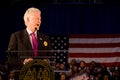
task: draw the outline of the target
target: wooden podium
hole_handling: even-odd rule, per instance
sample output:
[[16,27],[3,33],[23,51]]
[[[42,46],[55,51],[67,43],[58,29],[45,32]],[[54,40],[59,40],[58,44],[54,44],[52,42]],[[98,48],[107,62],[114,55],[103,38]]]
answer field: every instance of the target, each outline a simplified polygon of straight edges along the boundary
[[19,76],[19,80],[55,80],[54,72],[53,67],[50,65],[51,64],[43,60],[39,59],[36,59],[32,61],[25,64],[20,71]]
[[[54,51],[48,50],[40,50],[39,53],[41,53],[37,56],[34,56],[33,53],[33,51],[29,50],[20,51],[12,50],[11,51],[7,51],[9,57],[8,57],[10,61],[12,59],[13,61],[12,56],[13,58],[16,54],[16,52],[19,56],[20,63],[21,62],[22,62],[27,58],[33,58],[33,61],[30,62],[24,65],[22,64],[23,65],[21,69],[21,66],[19,70],[18,66],[19,68],[19,65],[17,66],[15,66],[16,77],[20,79],[18,80],[52,80],[56,79],[54,77],[54,69],[55,63],[54,59],[56,58],[53,54]],[[50,61],[48,62],[44,61],[44,59],[48,59]]]

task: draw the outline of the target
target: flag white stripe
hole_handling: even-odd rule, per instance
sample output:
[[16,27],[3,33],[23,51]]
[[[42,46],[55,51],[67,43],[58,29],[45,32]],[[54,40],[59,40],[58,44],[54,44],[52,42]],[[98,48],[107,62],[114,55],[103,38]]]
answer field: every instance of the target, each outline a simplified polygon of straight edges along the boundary
[[69,50],[69,53],[109,53],[120,52],[120,47],[115,47],[113,48],[69,48],[68,52]]
[[[75,59],[77,62],[78,63],[81,61],[85,61],[87,63],[91,63],[89,62],[94,61],[100,63],[107,63],[105,64],[109,66],[110,64],[119,65],[115,63],[118,63],[116,62],[120,63],[120,56],[119,58],[120,49],[119,45],[114,45],[116,44],[120,44],[120,36],[113,36],[113,37],[112,39],[112,35],[108,35],[108,37],[103,35],[97,36],[98,35],[94,36],[90,35],[87,36],[81,35],[81,37],[77,36],[70,36],[69,41],[70,46],[69,46],[68,50],[71,55],[69,56],[68,61],[69,62],[73,59]],[[73,55],[75,54],[73,53],[78,53],[78,55],[81,53],[83,54],[81,55],[85,55],[82,53],[86,53],[85,54],[86,57],[82,57],[84,56],[80,57],[80,55],[78,58],[77,54]],[[116,54],[119,55],[114,57],[112,56],[109,57],[108,53],[110,53],[110,55],[114,53],[118,53]],[[92,53],[95,53],[91,55],[93,57],[88,57],[90,56],[88,55]],[[99,57],[98,55],[101,54],[102,52],[102,56]],[[78,45],[82,44],[81,45],[81,46]],[[103,54],[104,52],[105,56]],[[87,52],[87,56],[86,54]],[[95,54],[97,55],[94,55]]]
[[70,44],[76,43],[80,43],[84,44],[85,42],[85,44],[89,43],[93,44],[92,43],[96,44],[94,43],[120,43],[120,38],[70,38],[69,41]]
[[87,63],[91,63],[89,62],[93,61],[101,63],[109,63],[116,62],[120,62],[120,57],[114,57],[106,58],[108,57],[104,58],[85,58],[79,57],[81,58],[69,58],[68,60],[69,64],[71,60],[74,59],[77,61],[78,64],[80,61],[85,61]]

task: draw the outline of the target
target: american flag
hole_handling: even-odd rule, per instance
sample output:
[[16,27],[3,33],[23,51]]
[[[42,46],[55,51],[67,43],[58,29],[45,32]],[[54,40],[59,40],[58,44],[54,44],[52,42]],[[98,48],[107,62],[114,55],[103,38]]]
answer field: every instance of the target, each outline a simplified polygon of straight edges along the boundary
[[56,58],[53,60],[57,63],[62,63],[66,65],[67,67],[68,59],[68,40],[69,42],[68,37],[67,35],[50,35],[51,42],[52,48],[54,55]]
[[87,63],[91,63],[89,62],[94,61],[98,63],[105,64],[107,66],[120,66],[120,34],[93,34],[95,35],[91,34],[82,34],[78,35],[70,35],[69,38],[69,47],[68,51],[69,49],[68,59],[69,63],[72,59],[76,59],[78,63],[79,62],[82,60],[86,62]]

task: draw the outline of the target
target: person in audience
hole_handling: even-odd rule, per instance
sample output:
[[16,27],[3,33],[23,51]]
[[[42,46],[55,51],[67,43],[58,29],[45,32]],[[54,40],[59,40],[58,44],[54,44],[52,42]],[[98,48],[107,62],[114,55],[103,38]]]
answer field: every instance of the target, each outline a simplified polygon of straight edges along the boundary
[[86,72],[87,71],[87,67],[85,61],[80,61],[79,66],[78,66],[80,74]]
[[0,73],[0,80],[4,80],[2,75]]
[[16,80],[19,79],[15,77],[15,73],[14,70],[11,70],[8,76],[8,80]]
[[73,70],[72,74],[73,72],[73,76],[75,76],[79,75],[79,71],[78,66],[73,66],[72,72]]
[[60,70],[66,70],[65,64],[61,63],[60,66]]
[[60,80],[68,80],[67,77],[68,76],[64,73],[63,72],[60,76]]
[[104,74],[103,79],[104,80],[111,80],[110,76],[108,74]]
[[56,63],[55,66],[55,70],[60,70],[60,63]]
[[72,59],[69,64],[69,67],[70,69],[74,67],[73,66],[77,65],[77,61],[74,59]]

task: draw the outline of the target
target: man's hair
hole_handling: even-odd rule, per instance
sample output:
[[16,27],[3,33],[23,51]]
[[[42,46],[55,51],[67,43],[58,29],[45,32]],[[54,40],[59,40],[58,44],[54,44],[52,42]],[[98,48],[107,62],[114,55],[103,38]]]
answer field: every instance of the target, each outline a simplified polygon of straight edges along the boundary
[[32,13],[39,12],[41,15],[41,12],[38,8],[32,7],[31,7],[27,9],[25,13],[23,18],[25,23],[26,26],[27,17],[28,18]]

